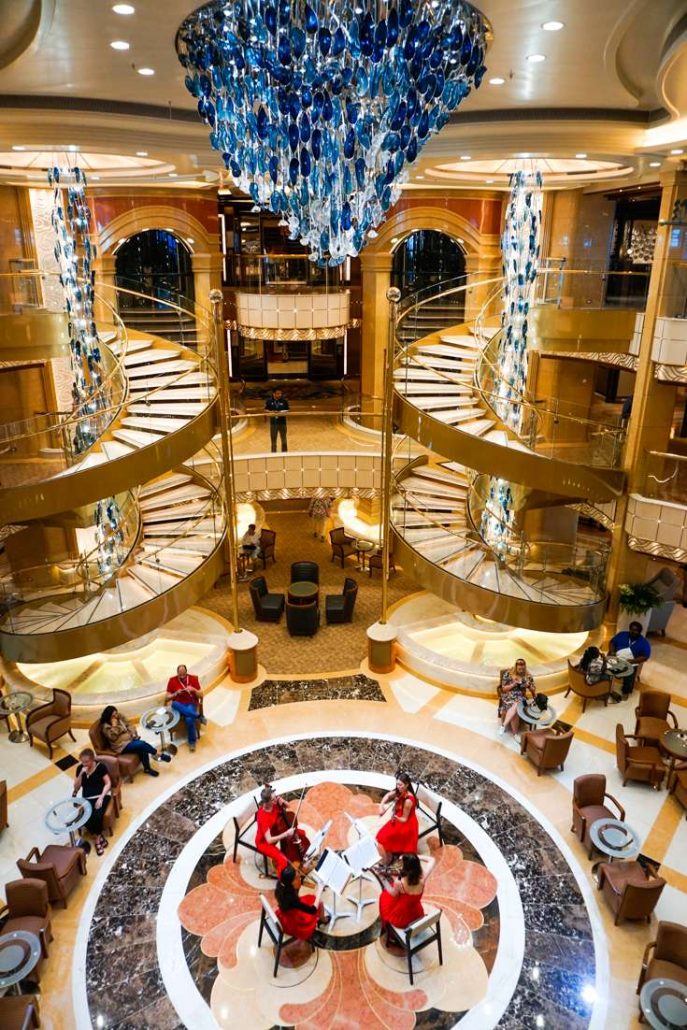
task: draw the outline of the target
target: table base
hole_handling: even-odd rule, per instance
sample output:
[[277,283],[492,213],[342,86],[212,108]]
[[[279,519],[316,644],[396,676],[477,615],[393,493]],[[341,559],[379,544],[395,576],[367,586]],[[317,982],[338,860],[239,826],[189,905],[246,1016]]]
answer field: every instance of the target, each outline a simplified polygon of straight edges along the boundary
[[159,751],[164,754],[168,754],[172,757],[176,756],[178,751],[178,747],[175,743],[170,742],[159,747]]
[[29,737],[28,733],[21,729],[17,729],[11,731],[8,738],[11,743],[23,743],[28,741]]

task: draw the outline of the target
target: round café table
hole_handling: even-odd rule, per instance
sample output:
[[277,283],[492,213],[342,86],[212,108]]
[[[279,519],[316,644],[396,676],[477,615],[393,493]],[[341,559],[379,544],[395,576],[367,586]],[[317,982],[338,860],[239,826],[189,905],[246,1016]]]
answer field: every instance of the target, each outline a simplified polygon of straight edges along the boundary
[[[590,824],[590,838],[597,849],[607,856],[612,863],[614,859],[633,859],[640,851],[640,842],[638,834],[624,821],[608,817],[603,817]],[[602,863],[603,859],[592,866],[592,874],[596,876],[598,868]]]
[[634,664],[627,660],[609,654],[606,658],[606,669],[610,674],[612,679],[619,680],[623,680],[632,675],[636,668]]
[[0,695],[0,717],[14,717],[17,723],[17,728],[9,732],[9,741],[13,743],[26,742],[29,738],[22,721],[23,715],[33,702],[34,697],[31,692],[23,690],[17,690]]
[[660,740],[660,747],[669,757],[668,782],[667,780],[668,789],[670,789],[671,783],[675,768],[676,762],[680,760],[687,760],[687,730],[678,728],[669,730],[663,734]]
[[356,554],[359,571],[364,571],[365,567],[365,557],[371,555],[378,546],[375,542],[365,538],[360,538],[355,540]]
[[140,718],[140,725],[144,728],[158,734],[160,739],[159,748],[160,753],[166,753],[172,756],[176,755],[178,750],[177,745],[168,740],[167,735],[178,723],[180,719],[180,714],[169,706],[159,706],[145,711]]
[[42,950],[40,940],[38,936],[27,931],[19,930],[0,936],[0,989],[9,988],[11,993],[20,994],[19,984],[33,970],[40,960]]
[[656,978],[644,982],[640,994],[640,1005],[642,1013],[648,1024],[655,1030],[676,1030],[687,1027],[687,985],[670,979]]
[[77,797],[69,797],[54,803],[48,810],[44,818],[45,825],[53,834],[58,835],[65,833],[69,834],[71,846],[75,847],[78,843],[77,831],[86,824],[92,812],[92,805],[90,799]]
[[517,714],[523,721],[538,728],[547,728],[554,723],[557,717],[556,711],[550,705],[542,711],[536,704],[527,701],[522,697],[517,704]]
[[317,598],[319,594],[319,588],[317,584],[310,581],[298,581],[290,584],[288,588],[288,597],[290,602],[294,604],[306,604]]

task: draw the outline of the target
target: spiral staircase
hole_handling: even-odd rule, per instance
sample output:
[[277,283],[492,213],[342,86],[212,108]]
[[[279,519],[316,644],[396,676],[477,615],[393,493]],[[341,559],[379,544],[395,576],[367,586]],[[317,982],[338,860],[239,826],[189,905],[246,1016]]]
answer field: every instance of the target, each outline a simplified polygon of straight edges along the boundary
[[[508,546],[486,538],[481,525],[484,511],[498,522],[499,514],[491,509],[482,483],[492,476],[518,485],[516,523],[529,508],[603,504],[615,499],[624,488],[615,428],[611,425],[613,463],[607,461],[603,449],[588,447],[569,455],[559,442],[552,442],[547,410],[531,408],[526,433],[515,433],[501,418],[492,398],[499,372],[494,356],[500,330],[483,310],[472,323],[446,327],[414,340],[408,324],[421,324],[410,301],[403,310],[396,326],[396,353],[394,369],[394,420],[400,430],[426,449],[426,454],[395,470],[391,510],[395,552],[406,569],[422,585],[445,600],[490,620],[525,628],[565,632],[591,630],[601,623],[606,607],[605,580],[606,552],[581,545],[562,545],[530,539],[521,531],[508,530]],[[598,426],[584,427],[589,439],[603,435]]]
[[[107,404],[101,400],[94,411],[43,416],[37,425],[18,424],[4,444],[24,459],[12,466],[14,484],[0,487],[0,501],[7,533],[40,524],[88,524],[95,502],[108,496],[126,497],[116,561],[106,564],[97,548],[89,554],[69,554],[41,567],[12,569],[5,554],[0,555],[0,597],[4,613],[0,619],[0,647],[7,660],[30,662],[62,660],[118,646],[164,623],[201,598],[222,571],[226,524],[220,488],[222,473],[213,439],[219,388],[212,363],[194,351],[154,335],[127,330],[116,315],[113,325],[101,327],[99,334],[108,374]],[[88,425],[93,443],[83,454],[75,454],[72,444],[78,426]]]

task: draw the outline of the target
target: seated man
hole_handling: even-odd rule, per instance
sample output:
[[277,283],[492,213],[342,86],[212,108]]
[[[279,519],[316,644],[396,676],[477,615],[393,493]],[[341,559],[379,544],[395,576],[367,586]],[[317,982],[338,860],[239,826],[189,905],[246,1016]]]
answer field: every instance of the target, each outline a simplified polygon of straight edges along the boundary
[[642,624],[636,621],[629,623],[629,630],[617,632],[611,640],[609,646],[609,654],[621,657],[627,656],[623,652],[629,650],[633,658],[628,658],[635,667],[630,675],[626,676],[623,680],[622,693],[626,698],[632,693],[638,669],[651,656],[651,646],[649,642],[642,634]]
[[251,572],[254,571],[254,564],[255,560],[260,554],[260,533],[258,532],[255,524],[250,524],[246,532],[241,539],[241,550],[246,560],[247,567],[247,571]]
[[185,665],[179,665],[176,676],[170,678],[167,687],[167,703],[171,703],[172,709],[178,712],[186,722],[188,743],[190,751],[195,751],[197,736],[196,720],[207,725],[207,721],[202,712],[202,698],[200,685],[197,676],[189,675]]

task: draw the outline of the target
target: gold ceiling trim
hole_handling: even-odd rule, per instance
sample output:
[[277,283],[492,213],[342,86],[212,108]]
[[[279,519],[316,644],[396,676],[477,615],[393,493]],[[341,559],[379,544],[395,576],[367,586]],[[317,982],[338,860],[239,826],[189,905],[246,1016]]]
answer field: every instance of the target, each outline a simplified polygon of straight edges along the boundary
[[679,384],[687,384],[687,366],[679,366],[660,363],[655,363],[655,377],[658,381]]
[[612,531],[615,527],[614,521],[605,513],[591,504],[587,503],[571,504],[571,508],[584,516],[591,518],[598,522],[607,529]]
[[636,371],[638,366],[638,358],[633,355],[615,352],[590,352],[568,351],[552,351],[544,350],[539,352],[543,358],[559,358],[581,360],[610,365],[632,371]]
[[334,339],[343,338],[350,324],[320,328],[299,329],[295,328],[284,329],[246,326],[236,322],[231,322],[231,328],[236,329],[245,339],[253,339],[283,341],[296,341]]
[[633,550],[649,554],[656,557],[660,557],[682,563],[687,563],[687,550],[682,548],[628,535],[627,540],[628,546]]

